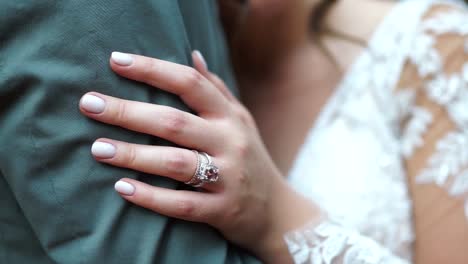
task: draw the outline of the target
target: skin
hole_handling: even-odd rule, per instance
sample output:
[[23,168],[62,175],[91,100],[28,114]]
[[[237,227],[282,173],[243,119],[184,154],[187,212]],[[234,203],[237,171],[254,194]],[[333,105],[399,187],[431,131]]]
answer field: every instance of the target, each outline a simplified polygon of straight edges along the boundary
[[[292,263],[283,238],[284,234],[321,217],[322,213],[318,206],[295,192],[284,179],[291,162],[305,134],[340,77],[339,70],[308,40],[306,27],[302,26],[283,38],[284,43],[279,41],[272,48],[273,54],[270,68],[256,78],[242,78],[243,98],[247,106],[258,99],[257,106],[250,109],[253,115],[231,95],[222,80],[208,71],[202,58],[194,52],[195,69],[185,66],[132,54],[132,64],[123,66],[110,59],[110,66],[118,75],[156,87],[180,96],[185,103],[197,112],[197,116],[168,107],[124,100],[93,92],[87,94],[99,97],[105,102],[104,111],[97,113],[87,110],[81,100],[80,109],[83,114],[95,120],[166,139],[184,148],[144,146],[102,138],[95,141],[109,143],[116,149],[114,156],[105,158],[94,155],[97,161],[166,177],[185,182],[191,178],[196,167],[196,157],[190,149],[206,152],[213,157],[213,161],[220,169],[222,176],[220,183],[203,185],[205,192],[177,191],[152,186],[130,179],[120,180],[133,186],[134,191],[131,195],[121,194],[124,199],[162,214],[190,221],[204,222],[220,230],[228,240],[248,249],[266,263]],[[289,34],[286,29],[306,23],[308,12],[301,11],[304,7],[311,8],[315,2],[291,1],[289,5],[282,1],[275,1],[271,8],[274,13],[261,13],[267,1],[252,1],[255,16],[261,19],[252,21],[260,27],[274,18],[287,17],[287,26],[281,28],[281,34]],[[272,107],[273,102],[278,110],[277,122],[285,122],[289,129],[268,129],[270,117],[266,110]],[[157,116],[160,122],[152,123],[143,117],[148,116]],[[303,71],[311,67],[319,69],[312,75]],[[311,85],[323,85],[323,89],[307,89]],[[271,36],[265,35],[258,38],[262,41]],[[253,118],[260,124],[260,134]],[[254,84],[257,89],[249,89]],[[300,98],[313,98],[306,101]],[[298,11],[301,16],[294,16]],[[303,116],[299,113],[310,113]],[[266,141],[266,148],[262,136]]]
[[[305,18],[298,15],[290,20],[288,26],[297,29],[293,30],[275,27],[274,31],[269,30],[271,23],[262,12],[269,12],[268,8],[258,8],[252,10],[250,19],[245,27],[249,29],[234,48],[243,50],[244,55],[240,58],[250,58],[249,50],[255,51],[258,61],[240,61],[237,67],[241,90],[242,101],[251,112],[257,123],[260,133],[273,160],[283,175],[287,174],[310,128],[325,103],[342,77],[365,47],[327,34],[321,37],[336,63],[332,63],[311,39],[309,31],[303,25]],[[417,100],[431,111],[437,118],[424,140],[426,144],[410,159],[405,162],[406,173],[413,207],[413,222],[416,239],[413,249],[414,263],[468,263],[468,253],[465,249],[468,242],[468,227],[464,213],[464,199],[451,196],[444,189],[432,184],[428,185],[417,184],[415,178],[427,164],[441,135],[454,128],[454,124],[446,113],[441,116],[439,108],[428,102],[427,98],[421,96]],[[324,19],[326,27],[357,39],[364,43],[368,42],[379,23],[394,6],[394,1],[354,0],[339,0]],[[442,53],[446,61],[446,71],[459,73],[460,68],[468,59],[461,39],[454,37],[441,39]],[[398,87],[418,87],[421,81],[415,69],[408,65],[402,71],[403,76]],[[288,1],[293,7],[305,9],[317,1]],[[426,18],[440,11],[447,11],[453,8],[445,6],[436,6],[426,14]],[[263,66],[268,64],[264,71],[251,74],[242,71]],[[283,6],[282,19],[288,19],[294,11]],[[255,27],[249,23],[255,24],[258,30],[255,41],[248,41],[255,32]],[[252,0],[259,5],[269,0]],[[271,109],[275,109],[275,116],[271,119]],[[270,48],[271,39],[275,39],[273,48]],[[277,52],[276,56],[268,56],[272,52]],[[254,49],[255,44],[262,48]]]
[[[203,185],[204,192],[170,190],[149,185],[130,179],[121,179],[134,187],[134,193],[120,193],[124,199],[162,214],[186,220],[208,223],[221,231],[227,239],[248,249],[268,263],[287,263],[291,261],[282,238],[284,233],[298,226],[303,225],[320,213],[316,207],[291,189],[271,159],[261,140],[254,122],[247,110],[230,93],[222,81],[208,71],[200,57],[194,55],[196,69],[160,60],[129,54],[133,61],[131,65],[121,66],[111,59],[111,68],[119,75],[157,87],[180,96],[187,105],[197,112],[198,116],[169,107],[124,100],[93,92],[84,96],[96,96],[105,102],[104,110],[98,112],[87,107],[85,98],[81,100],[80,109],[84,115],[102,122],[166,139],[186,148],[137,145],[105,138],[98,139],[97,142],[112,144],[116,150],[112,156],[100,156],[93,153],[96,159],[100,162],[172,178],[182,182],[190,180],[195,170],[197,159],[194,153],[188,149],[194,149],[208,153],[222,173],[222,179],[217,183]],[[158,117],[159,122],[151,122],[144,117],[149,115]],[[295,218],[284,221],[283,214],[294,214]],[[294,210],[291,204],[298,206],[302,210]]]
[[[251,112],[258,125],[260,133],[275,163],[283,174],[287,175],[300,146],[319,113],[341,79],[343,74],[360,54],[364,47],[348,41],[328,35],[321,36],[322,41],[333,57],[334,62],[324,54],[323,50],[312,40],[318,36],[311,36],[307,24],[310,11],[318,1],[313,0],[305,1],[299,0],[285,1],[276,4],[281,6],[268,5],[270,0],[254,0],[250,18],[246,21],[245,30],[238,43],[233,44],[233,48],[248,55],[240,58],[251,58],[256,55],[255,60],[237,61],[237,65],[242,101]],[[324,19],[326,27],[352,36],[365,42],[369,39],[383,17],[390,11],[394,3],[390,1],[358,0],[339,0]],[[271,25],[270,17],[275,17],[274,21],[279,20],[287,26],[279,27]],[[251,68],[266,69],[261,72],[249,73]],[[275,109],[275,118],[271,118],[271,109]],[[273,26],[275,30],[264,30]],[[276,12],[269,16],[265,13]]]
[[[305,25],[309,11],[317,1],[280,1],[252,0],[252,11],[239,37],[238,49],[256,59],[237,63],[247,66],[238,68],[244,106],[231,95],[222,80],[208,71],[202,57],[194,53],[194,68],[128,53],[132,60],[131,65],[121,65],[111,58],[110,67],[119,75],[177,94],[198,115],[193,115],[168,107],[124,100],[93,92],[86,94],[97,96],[106,103],[102,112],[89,111],[81,100],[80,109],[83,114],[95,120],[163,138],[173,142],[181,147],[142,146],[103,138],[96,141],[110,143],[117,149],[112,157],[95,156],[96,161],[171,178],[183,182],[189,181],[195,171],[197,158],[190,148],[208,153],[221,171],[221,181],[203,186],[203,192],[171,190],[148,185],[131,179],[120,180],[134,187],[132,194],[120,193],[124,199],[158,213],[185,220],[207,223],[220,230],[227,239],[251,251],[266,263],[292,263],[283,238],[285,233],[319,219],[323,214],[317,205],[298,194],[286,183],[285,178],[301,144],[319,112],[348,68],[364,47],[326,35],[322,41],[335,59],[334,64],[309,37]],[[414,201],[416,234],[418,238],[415,249],[416,263],[439,263],[442,259],[450,263],[466,263],[467,258],[460,247],[468,242],[467,227],[460,219],[463,211],[462,204],[450,198],[439,188],[429,188],[414,184],[413,178],[424,165],[433,143],[429,143],[426,151],[407,162],[409,182]],[[340,0],[325,19],[327,27],[353,36],[366,42],[394,4],[389,1],[355,0]],[[455,207],[453,217],[441,218],[437,212],[444,212]],[[284,27],[276,24],[275,31],[266,29],[279,19],[284,19]],[[242,72],[263,65],[262,71],[254,73]],[[158,117],[158,123],[144,119],[149,115]],[[428,201],[437,200],[444,196],[440,203],[428,205]],[[439,256],[436,252],[451,252],[446,256]],[[275,109],[275,118],[271,118],[271,109]],[[438,224],[428,225],[436,220]]]

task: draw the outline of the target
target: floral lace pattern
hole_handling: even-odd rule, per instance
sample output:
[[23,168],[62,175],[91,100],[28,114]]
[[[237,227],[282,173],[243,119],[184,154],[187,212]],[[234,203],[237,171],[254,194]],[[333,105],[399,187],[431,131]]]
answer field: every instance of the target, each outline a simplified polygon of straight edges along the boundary
[[[440,106],[445,108],[450,118],[456,126],[453,130],[445,135],[437,142],[435,152],[428,162],[426,167],[417,178],[417,182],[423,184],[429,184],[433,183],[441,187],[446,188],[450,195],[465,198],[465,213],[468,219],[468,182],[468,112],[465,108],[468,104],[468,62],[464,63],[458,71],[446,72],[437,47],[437,38],[446,35],[453,35],[464,39],[465,45],[464,53],[468,54],[466,47],[468,40],[468,16],[461,10],[453,10],[446,12],[441,12],[428,19],[424,20],[417,35],[414,49],[419,51],[410,55],[411,62],[415,65],[421,78],[428,79],[423,88],[429,99]],[[409,133],[404,133],[402,146],[405,157],[410,157],[415,150],[423,145],[422,137],[427,131],[432,121],[432,115],[428,110],[422,109],[427,113],[423,115],[413,114],[407,128],[414,126]],[[420,107],[408,105],[412,109],[421,111]]]
[[[420,183],[434,183],[441,187],[447,187],[451,195],[456,195],[456,196],[464,194],[468,191],[468,176],[466,166],[468,162],[468,132],[451,132],[437,143],[436,152],[431,158],[428,165],[419,176],[417,180]],[[453,178],[450,185],[446,185],[451,177]]]
[[[354,230],[345,228],[338,224],[330,221],[325,221],[315,227],[309,228],[302,230],[296,231],[286,236],[286,242],[288,243],[290,251],[295,257],[295,262],[303,264],[311,263],[316,264],[346,263],[359,264],[377,264],[381,263],[404,264],[409,264],[409,262],[394,256],[388,249],[383,248],[373,240],[362,236]],[[304,245],[309,245],[309,247],[304,247]]]
[[[384,21],[369,44],[368,48],[349,72],[319,118],[316,125],[306,141],[290,175],[290,181],[295,188],[321,205],[333,221],[324,221],[317,225],[310,225],[285,235],[285,240],[296,263],[318,263],[371,264],[410,263],[413,237],[411,218],[411,202],[408,192],[408,185],[402,163],[403,158],[409,159],[425,144],[424,137],[435,120],[434,112],[416,102],[417,93],[424,93],[430,101],[446,111],[455,128],[438,139],[432,156],[427,160],[427,164],[416,179],[419,184],[434,184],[446,189],[451,196],[466,198],[465,209],[468,220],[468,110],[468,61],[459,68],[447,70],[445,58],[438,49],[438,38],[450,34],[464,39],[464,52],[468,55],[468,16],[464,10],[455,6],[427,18],[421,19],[432,6],[439,3],[447,4],[454,2],[435,1],[407,1],[400,3]],[[413,65],[422,82],[421,87],[396,87],[403,68],[407,62]],[[338,152],[344,152],[343,147],[355,150],[350,154],[357,157],[374,155],[363,162],[366,170],[346,161]],[[316,178],[311,176],[325,171],[311,168],[311,156],[318,160],[316,166],[327,167],[328,179]],[[342,164],[348,170],[330,169],[331,162],[327,160],[328,151],[333,160]],[[327,142],[332,142],[342,147],[334,150]],[[352,187],[345,188],[334,186],[333,182]],[[340,173],[353,177],[348,179],[335,175]],[[329,193],[340,196],[340,199],[330,197]],[[402,16],[405,20],[404,27],[400,25]],[[359,136],[365,138],[360,146]]]

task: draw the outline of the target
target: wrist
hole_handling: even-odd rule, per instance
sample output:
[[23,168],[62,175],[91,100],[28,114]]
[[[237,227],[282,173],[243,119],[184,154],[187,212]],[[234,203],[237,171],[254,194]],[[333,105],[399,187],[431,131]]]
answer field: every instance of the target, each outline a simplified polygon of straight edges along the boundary
[[291,187],[284,178],[280,178],[277,182],[273,184],[273,193],[275,194],[272,198],[270,204],[268,227],[266,229],[264,234],[260,240],[259,246],[255,253],[266,263],[292,263],[292,259],[288,251],[284,238],[285,234],[301,227],[311,222],[318,221],[322,218],[322,212],[319,207],[309,200],[295,191]]

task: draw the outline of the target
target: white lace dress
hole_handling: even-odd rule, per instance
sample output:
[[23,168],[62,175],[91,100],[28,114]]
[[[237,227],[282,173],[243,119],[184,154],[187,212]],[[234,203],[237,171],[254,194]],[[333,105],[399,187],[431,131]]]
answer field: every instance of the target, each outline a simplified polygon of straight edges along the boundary
[[[413,1],[400,2],[383,21],[372,38],[367,49],[348,72],[319,117],[301,149],[289,176],[290,183],[300,192],[322,207],[328,216],[323,220],[287,234],[285,239],[296,263],[344,263],[348,264],[367,263],[411,263],[412,245],[414,238],[411,198],[409,194],[407,171],[405,164],[419,148],[423,148],[426,143],[424,138],[434,120],[435,108],[441,108],[453,125],[449,130],[438,137],[433,151],[415,180],[422,184],[437,184],[452,195],[465,200],[465,209],[468,216],[468,151],[468,16],[461,4],[445,1],[445,7],[427,17],[427,13],[443,1]],[[419,78],[415,81],[402,81],[404,69],[411,68]],[[438,44],[448,39],[449,43],[460,43],[447,50]],[[456,63],[451,63],[454,51],[458,53]],[[422,104],[421,94],[429,100]]]

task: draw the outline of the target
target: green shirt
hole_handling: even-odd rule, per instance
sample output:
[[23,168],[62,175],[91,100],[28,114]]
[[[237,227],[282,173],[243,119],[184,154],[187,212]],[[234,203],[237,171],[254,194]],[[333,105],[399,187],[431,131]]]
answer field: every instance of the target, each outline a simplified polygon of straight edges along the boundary
[[121,78],[109,69],[109,56],[113,50],[145,55],[184,64],[191,64],[190,54],[193,49],[200,49],[207,59],[210,69],[226,80],[230,87],[234,85],[225,45],[218,21],[215,0],[61,0],[0,0],[0,263],[231,263],[258,263],[247,254],[226,242],[214,229],[205,225],[171,219],[130,204],[118,196],[113,189],[114,182],[123,177],[131,177],[155,185],[170,188],[182,188],[182,184],[160,177],[100,164],[93,159],[90,153],[91,144],[100,136],[140,144],[170,144],[159,139],[93,121],[80,114],[78,104],[80,97],[90,90],[126,99],[169,105],[187,110],[177,97],[139,83]]

